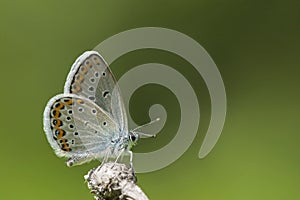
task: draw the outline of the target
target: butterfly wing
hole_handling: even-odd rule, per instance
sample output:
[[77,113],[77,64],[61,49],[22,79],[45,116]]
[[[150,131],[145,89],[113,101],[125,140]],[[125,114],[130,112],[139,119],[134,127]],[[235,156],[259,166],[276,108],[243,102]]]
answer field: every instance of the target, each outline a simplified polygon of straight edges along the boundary
[[75,62],[72,67],[65,84],[64,90],[65,94],[69,93],[78,95],[89,99],[97,104],[101,108],[106,112],[116,121],[120,128],[123,134],[127,134],[128,131],[127,118],[120,91],[115,79],[108,65],[98,52],[94,51],[87,51],[80,56]]
[[97,105],[88,99],[72,94],[60,94],[49,100],[44,112],[44,128],[48,141],[59,157],[64,157],[73,158],[79,162],[79,164],[89,161],[95,158],[102,157],[113,147],[111,141],[112,141],[119,137],[120,132],[119,127],[109,115]]

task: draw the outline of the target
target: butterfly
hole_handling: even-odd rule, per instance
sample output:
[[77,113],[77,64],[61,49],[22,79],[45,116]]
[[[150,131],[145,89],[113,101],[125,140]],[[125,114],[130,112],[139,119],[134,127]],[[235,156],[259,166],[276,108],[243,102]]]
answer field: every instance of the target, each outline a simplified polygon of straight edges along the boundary
[[108,65],[98,52],[94,51],[88,51],[79,56],[72,66],[66,81],[63,94],[59,94],[50,99],[45,108],[44,113],[44,130],[47,137],[48,141],[58,157],[67,157],[66,166],[73,166],[85,163],[95,159],[101,159],[105,162],[110,157],[118,157],[124,152],[130,153],[130,163],[132,166],[132,153],[130,150],[136,143],[139,138],[140,133],[135,131],[141,126],[129,132],[128,125],[126,113],[119,87]]

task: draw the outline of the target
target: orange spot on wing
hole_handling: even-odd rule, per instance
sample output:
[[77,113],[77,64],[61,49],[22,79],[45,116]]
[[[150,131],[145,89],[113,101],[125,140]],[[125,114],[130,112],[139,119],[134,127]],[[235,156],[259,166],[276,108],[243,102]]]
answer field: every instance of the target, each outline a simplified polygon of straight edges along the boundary
[[73,100],[71,99],[67,101],[66,100],[65,105],[72,105],[73,104]]
[[91,68],[92,68],[93,65],[89,62],[90,63],[86,64],[86,67]]
[[74,93],[76,93],[81,91],[81,89],[80,84],[75,84],[74,86],[73,84],[72,91]]
[[82,104],[83,102],[83,100],[79,99],[77,99],[77,103]]
[[76,77],[75,81],[77,85],[78,84],[79,84],[83,82],[84,78],[84,76],[80,74]]
[[54,110],[56,111],[54,117],[56,119],[58,119],[60,114],[60,113],[58,109]]
[[62,124],[61,120],[60,120],[57,118],[55,118],[57,121],[56,125],[54,127],[55,129],[59,129],[59,128]]
[[56,129],[60,132],[59,133],[57,136],[57,139],[61,139],[64,135],[65,132],[61,129],[59,128]]
[[81,71],[84,75],[85,74],[88,72],[88,68],[84,66],[81,66]]
[[63,103],[60,102],[59,104],[55,109],[55,110],[59,110],[63,108],[64,107]]
[[71,150],[70,146],[69,148],[68,146],[65,139],[63,139],[61,145],[62,143],[61,149],[65,151],[70,152]]

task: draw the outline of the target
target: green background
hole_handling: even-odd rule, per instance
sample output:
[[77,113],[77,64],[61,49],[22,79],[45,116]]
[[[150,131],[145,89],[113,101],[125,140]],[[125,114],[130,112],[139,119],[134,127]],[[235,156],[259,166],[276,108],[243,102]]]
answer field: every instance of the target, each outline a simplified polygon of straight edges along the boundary
[[[197,156],[202,140],[207,129],[210,115],[210,102],[207,89],[203,81],[185,61],[172,54],[156,50],[143,50],[130,53],[121,57],[111,67],[118,78],[135,65],[151,62],[168,64],[181,72],[190,82],[197,93],[201,108],[201,121],[197,137],[191,146],[180,159],[164,169],[146,174],[138,174],[138,182],[150,199],[226,199],[230,200],[277,199],[300,199],[299,187],[300,183],[299,85],[300,19],[299,4],[295,1],[206,0],[202,1],[150,1],[133,0],[108,1],[98,0],[74,1],[0,0],[0,41],[1,71],[0,88],[2,92],[1,99],[0,132],[1,136],[0,199],[44,199],[61,199],[68,200],[93,198],[82,178],[90,168],[98,166],[97,162],[71,168],[66,167],[63,160],[56,157],[46,139],[42,126],[42,115],[46,102],[54,95],[62,92],[65,79],[72,63],[83,51],[93,49],[98,43],[115,34],[132,28],[152,26],[177,30],[193,38],[205,48],[218,66],[226,87],[228,106],[226,121],[221,137],[214,149],[205,159],[199,160]],[[164,146],[175,135],[179,121],[179,107],[174,95],[163,86],[149,85],[138,90],[132,98],[130,111],[137,123],[147,122],[147,109],[151,103],[163,103],[171,114],[163,131],[156,139],[142,140],[134,150],[141,152]]]

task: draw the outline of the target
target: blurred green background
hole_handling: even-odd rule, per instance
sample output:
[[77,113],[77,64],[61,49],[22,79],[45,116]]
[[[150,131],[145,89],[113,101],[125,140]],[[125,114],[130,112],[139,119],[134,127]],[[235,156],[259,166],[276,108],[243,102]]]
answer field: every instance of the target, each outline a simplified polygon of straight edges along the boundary
[[[62,199],[66,200],[83,199],[93,199],[83,179],[88,170],[98,165],[96,162],[72,168],[66,167],[64,160],[56,157],[46,139],[42,126],[42,115],[46,102],[54,95],[62,92],[65,79],[74,60],[85,50],[93,49],[98,43],[115,34],[133,28],[150,26],[163,27],[179,31],[193,38],[205,48],[214,60],[222,75],[226,89],[228,101],[228,111],[225,125],[221,138],[209,156],[202,160],[198,160],[198,152],[209,122],[210,112],[210,102],[207,89],[201,77],[195,74],[191,66],[176,55],[156,50],[135,51],[121,57],[111,66],[114,73],[118,77],[137,64],[156,62],[170,65],[186,76],[197,93],[201,108],[201,121],[197,137],[192,145],[182,157],[167,168],[147,174],[138,174],[139,184],[151,199],[216,199],[220,200],[287,199],[292,200],[300,199],[300,179],[299,88],[300,62],[299,55],[300,15],[298,2],[290,0],[286,1],[215,0],[191,1],[142,1],[138,0],[108,1],[98,0],[74,1],[0,0],[0,25],[1,80],[0,88],[3,93],[0,101],[2,106],[0,131],[2,142],[0,149],[2,153],[0,169],[0,199],[12,200],[19,199]],[[132,98],[130,111],[138,124],[148,121],[147,108],[153,103],[163,103],[171,114],[163,131],[156,139],[142,140],[134,150],[141,152],[161,147],[169,141],[175,134],[179,120],[179,107],[174,95],[164,87],[148,85],[138,90]],[[160,94],[152,99],[153,94]]]

